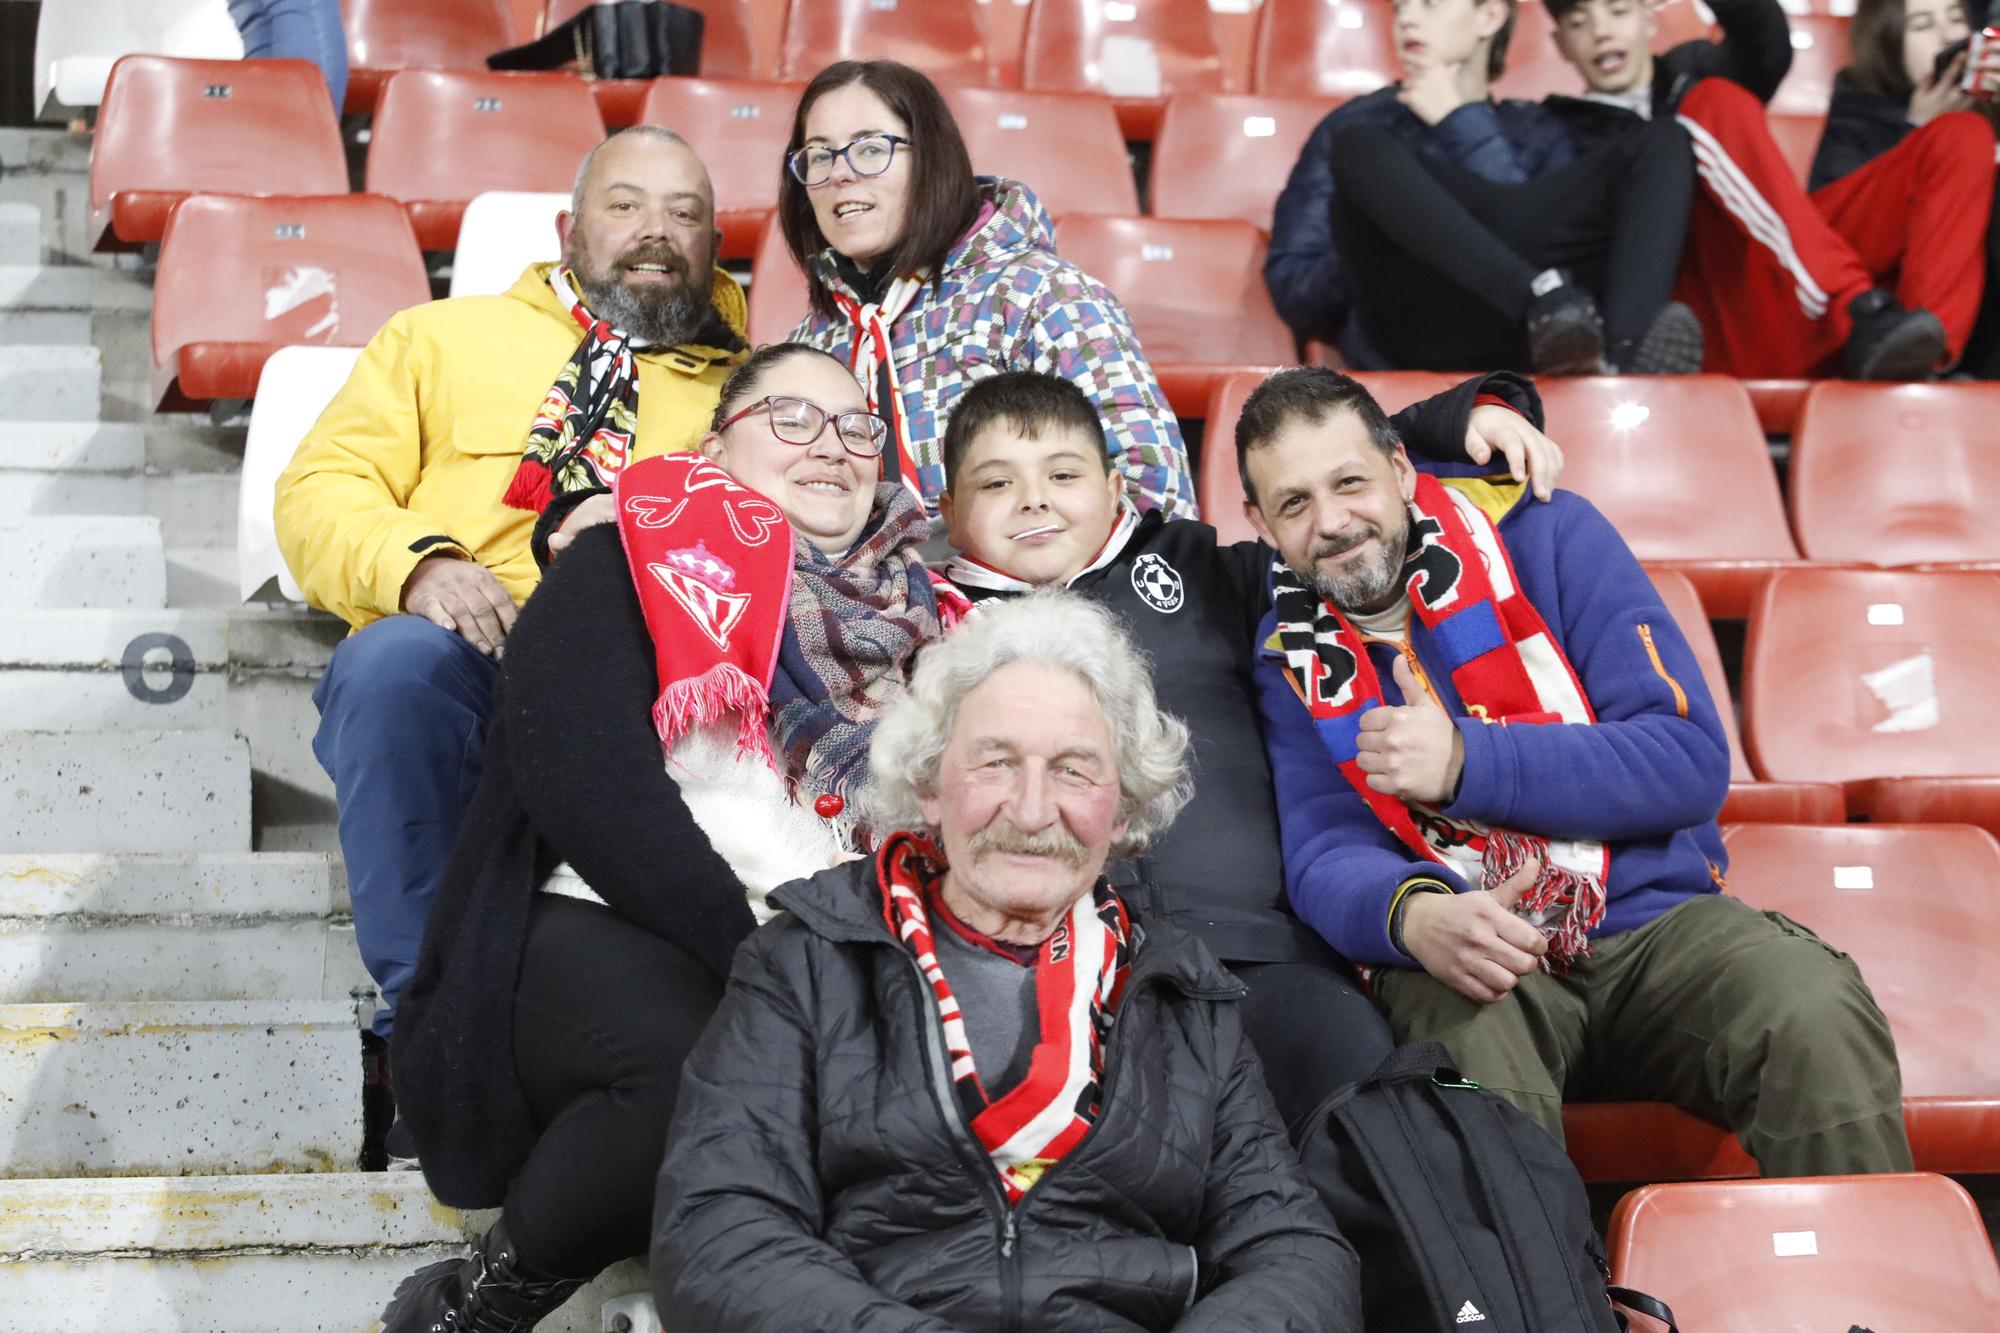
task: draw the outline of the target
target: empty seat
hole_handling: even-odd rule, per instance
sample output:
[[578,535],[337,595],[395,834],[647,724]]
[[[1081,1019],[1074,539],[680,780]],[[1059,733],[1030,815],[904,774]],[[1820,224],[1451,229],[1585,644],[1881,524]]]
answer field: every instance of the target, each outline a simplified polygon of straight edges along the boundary
[[991,75],[985,29],[974,0],[815,0],[790,5],[778,77],[804,81],[836,61],[851,59],[893,59],[920,69],[935,82],[986,83]]
[[2000,687],[2000,657],[1992,652],[1993,626],[2000,623],[2000,574],[1977,572],[1902,572],[1804,568],[1779,574],[1764,588],[1751,613],[1743,686],[1746,749],[1758,773],[1774,779],[1844,782],[1850,811],[1874,817],[1964,821],[2000,830],[2000,735],[1990,725],[1990,705]]
[[421,247],[430,252],[455,248],[461,215],[472,198],[485,191],[569,192],[582,158],[605,136],[602,120],[585,82],[560,74],[406,70],[390,78],[376,116],[365,176],[367,190],[404,203]]
[[348,377],[361,349],[349,347],[288,346],[276,349],[265,362],[257,380],[240,473],[237,537],[239,595],[245,602],[259,596],[274,578],[281,596],[294,602],[305,599],[276,542],[273,516],[276,483],[308,431]]
[[[700,11],[705,15],[699,73],[705,78],[754,79],[762,77],[769,63],[757,57],[750,7],[746,0],[674,0],[683,5]],[[599,0],[548,0],[541,31],[560,26]]]
[[1029,13],[1022,51],[1022,86],[1030,90],[1110,96],[1118,101],[1121,124],[1128,138],[1150,140],[1157,129],[1164,96],[1187,91],[1231,91],[1206,0],[1036,0]]
[[453,259],[449,296],[504,294],[518,279],[529,264],[560,259],[561,249],[556,228],[556,215],[569,209],[570,197],[564,193],[485,192],[474,198],[465,210]]
[[[1963,1329],[1984,1325],[2000,1301],[2000,1269],[1975,1202],[1956,1183],[1940,1175],[1910,1174],[1648,1186],[1624,1197],[1613,1214],[1608,1245],[1614,1282],[1655,1295],[1671,1307],[1681,1328],[1702,1333],[1769,1333],[1773,1330],[1839,1330],[1866,1327],[1888,1331]],[[1659,1327],[1641,1318],[1634,1327]]]
[[808,311],[808,300],[805,276],[794,261],[786,244],[775,214],[767,223],[752,261],[748,299],[748,337],[753,346],[786,340]]
[[222,0],[63,0],[39,6],[35,39],[33,105],[36,118],[64,123],[80,112],[101,105],[112,65],[120,56],[138,53],[215,60],[237,60],[243,56],[243,41]]
[[944,92],[977,173],[1016,179],[1030,187],[1053,216],[1081,213],[1136,214],[1139,210],[1137,190],[1124,140],[1111,105],[1097,97],[949,86]]
[[721,255],[728,258],[747,258],[754,251],[765,220],[777,205],[791,123],[801,89],[800,85],[703,78],[666,78],[651,82],[640,116],[642,123],[664,126],[683,136],[707,165],[714,188],[717,223],[723,233]]
[[161,250],[152,315],[154,405],[160,410],[183,410],[207,400],[253,398],[262,366],[277,347],[293,344],[360,347],[397,311],[430,299],[429,283],[406,218],[394,201],[367,195],[328,197],[257,197],[202,195],[186,199],[172,211]]
[[1561,484],[1586,496],[1606,514],[1643,562],[1682,570],[1694,581],[1711,616],[1743,617],[1758,585],[1775,569],[1799,563],[1762,431],[1748,396],[1738,382],[1720,375],[1675,377],[1586,377],[1541,379],[1549,435],[1564,446],[1568,468]]
[[1812,162],[1825,128],[1826,118],[1823,112],[1816,114],[1773,114],[1767,117],[1772,137],[1802,187],[1808,179]]
[[1214,386],[1234,368],[1287,366],[1296,359],[1292,336],[1271,305],[1262,277],[1265,243],[1262,233],[1250,223],[1077,215],[1065,219],[1058,225],[1058,248],[1063,255],[1111,289],[1129,311],[1141,345],[1171,406],[1192,416],[1204,411]]
[[302,60],[207,61],[134,54],[120,59],[113,68],[92,147],[89,232],[94,249],[129,249],[161,239],[170,207],[191,193],[346,194],[347,174],[339,130],[319,70]]
[[516,44],[514,21],[506,0],[341,0],[351,60],[346,111],[355,113],[373,110],[388,78],[401,69],[424,69],[486,71],[485,57]]
[[2000,488],[2000,454],[1993,449],[1993,423],[2000,418],[2000,383],[1881,385],[1827,381],[1813,387],[1793,442],[1790,496],[1792,517],[1801,549],[1810,559],[1892,566],[1956,563],[2000,565],[2000,536],[1984,513],[1986,500]]
[[1383,0],[1262,0],[1252,66],[1252,85],[1260,94],[1299,97],[1347,98],[1365,94],[1400,79],[1401,71],[1395,48],[1393,9]]
[[1769,110],[1776,115],[1825,116],[1831,100],[1834,76],[1851,61],[1847,38],[1848,18],[1821,14],[1794,16],[1789,18],[1793,56],[1790,70],[1770,101]]
[[1275,200],[1311,132],[1332,108],[1327,100],[1315,98],[1282,98],[1229,94],[1182,94],[1169,100],[1151,160],[1152,214],[1163,217],[1245,220],[1270,231]]

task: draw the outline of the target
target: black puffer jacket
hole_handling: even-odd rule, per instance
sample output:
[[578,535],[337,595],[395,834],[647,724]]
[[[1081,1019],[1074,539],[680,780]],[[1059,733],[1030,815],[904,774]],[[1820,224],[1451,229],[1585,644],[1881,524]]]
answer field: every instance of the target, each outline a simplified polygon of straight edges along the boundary
[[724,1003],[687,1065],[656,1204],[651,1265],[664,1324],[678,1333],[1134,1333],[1138,1330],[1228,1333],[1337,1333],[1359,1329],[1356,1259],[1299,1169],[1232,1003],[1245,992],[1196,939],[1168,924],[1141,920],[1132,971],[1106,1056],[1105,1109],[1091,1132],[1010,1211],[993,1168],[956,1110],[934,1006],[912,956],[888,932],[873,860],[854,862],[781,888],[772,899],[788,909],[739,950]]

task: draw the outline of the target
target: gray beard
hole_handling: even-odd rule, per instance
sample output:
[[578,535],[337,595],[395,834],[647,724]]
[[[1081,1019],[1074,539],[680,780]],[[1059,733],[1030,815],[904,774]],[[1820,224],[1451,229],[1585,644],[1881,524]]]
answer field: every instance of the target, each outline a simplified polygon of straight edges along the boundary
[[1403,570],[1407,553],[1408,527],[1393,547],[1386,539],[1377,558],[1356,571],[1328,575],[1316,561],[1304,575],[1304,581],[1326,602],[1346,613],[1372,614],[1383,609],[1400,594]]
[[709,320],[712,299],[706,289],[696,291],[692,275],[686,282],[657,290],[637,291],[620,279],[616,271],[603,283],[576,271],[585,301],[592,313],[638,341],[657,346],[675,346],[690,342]]

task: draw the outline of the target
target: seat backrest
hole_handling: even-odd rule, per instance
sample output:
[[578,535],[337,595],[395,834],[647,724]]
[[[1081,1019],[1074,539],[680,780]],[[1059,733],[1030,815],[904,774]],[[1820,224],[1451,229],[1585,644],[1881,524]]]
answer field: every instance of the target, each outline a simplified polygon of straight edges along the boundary
[[[701,45],[700,72],[704,78],[755,79],[763,76],[770,61],[760,61],[753,33],[749,6],[745,0],[675,0],[675,2],[702,12],[705,20]],[[551,30],[587,9],[600,0],[548,0],[542,30]]]
[[263,365],[251,411],[240,476],[237,540],[240,597],[246,601],[256,596],[274,576],[282,596],[294,601],[305,600],[296,579],[285,563],[275,537],[273,513],[277,481],[310,428],[347,379],[360,353],[360,348],[291,346],[278,349]]
[[1672,1307],[1680,1327],[1705,1333],[1769,1333],[1777,1329],[1944,1329],[1977,1327],[2000,1302],[2000,1271],[1977,1207],[1963,1189],[1943,1175],[1910,1174],[1686,1183],[1648,1186],[1624,1197],[1613,1214],[1609,1243],[1614,1282],[1655,1295]]
[[1036,0],[1029,13],[1022,53],[1022,87],[1032,90],[1130,97],[1158,97],[1185,91],[1233,91],[1211,23],[1208,0]]
[[1693,584],[1684,574],[1671,570],[1649,570],[1649,577],[1692,651],[1726,733],[1730,754],[1731,782],[1743,782],[1755,780],[1743,750],[1727,675],[1712,625]]
[[748,300],[748,337],[753,346],[784,340],[805,316],[808,308],[808,290],[805,276],[793,260],[775,214],[766,224],[752,262]]
[[1718,375],[1650,378],[1612,376],[1540,379],[1549,435],[1563,444],[1568,465],[1561,484],[1587,497],[1607,515],[1640,559],[1796,559],[1767,445],[1748,394],[1738,381]]
[[586,82],[565,74],[401,70],[387,81],[376,115],[365,175],[367,190],[411,204],[440,206],[435,223],[423,210],[412,210],[420,241],[426,249],[450,249],[456,244],[457,214],[476,195],[489,191],[568,192],[580,161],[604,136],[603,121]]
[[1296,359],[1291,333],[1273,309],[1261,275],[1266,245],[1261,231],[1247,222],[1080,215],[1061,220],[1057,232],[1058,251],[1117,295],[1130,314],[1141,345],[1152,364],[1285,365]]
[[666,78],[652,81],[641,109],[641,123],[664,126],[684,137],[708,168],[713,183],[716,213],[763,212],[776,208],[793,113],[799,99],[801,85],[711,78]]
[[1182,94],[1169,100],[1154,148],[1151,165],[1152,214],[1165,218],[1238,218],[1270,231],[1275,200],[1309,135],[1336,103],[1320,98],[1280,98],[1233,94]]
[[1743,705],[1746,749],[1760,775],[1778,781],[1850,781],[1864,778],[1986,776],[2000,774],[2000,735],[1991,727],[1992,700],[2000,696],[2000,655],[1992,652],[1993,626],[2000,625],[2000,574],[1803,569],[1781,571],[1769,580],[1752,606],[1745,654]]
[[351,66],[356,69],[395,70],[410,68],[485,70],[485,57],[515,44],[514,19],[507,0],[357,0],[341,0]]
[[790,5],[778,77],[802,82],[838,60],[892,59],[916,67],[936,82],[986,83],[991,74],[985,28],[974,0],[811,0]]
[[1019,180],[1033,190],[1052,216],[1086,213],[1136,214],[1139,210],[1137,189],[1125,143],[1112,107],[1101,97],[952,86],[943,90],[977,173]]
[[239,60],[243,54],[242,38],[229,16],[225,0],[64,0],[42,5],[38,12],[34,58],[34,111],[43,118],[60,119],[77,110],[100,105],[110,70],[117,57],[137,53],[217,60]]
[[104,208],[121,191],[311,194],[347,193],[345,155],[324,81],[316,67],[303,60],[210,61],[135,54],[120,59],[113,68],[92,146],[90,197],[93,209]]
[[1994,449],[1993,423],[2000,420],[2000,383],[1965,383],[1894,385],[1825,381],[1810,390],[1794,441],[1790,468],[1790,506],[1801,549],[1812,559],[1896,566],[1930,562],[2000,561],[2000,536],[1985,512],[1987,500],[2000,490],[2000,452]]
[[1831,100],[1834,76],[1851,61],[1847,36],[1849,18],[1822,14],[1789,16],[1793,57],[1790,69],[1768,105],[1771,113],[1825,116]]
[[1826,118],[1823,114],[1771,114],[1766,117],[1772,137],[1799,184],[1804,185],[1809,177],[1812,163],[1825,130]]
[[200,195],[181,201],[170,214],[160,253],[152,315],[152,348],[156,366],[177,350],[193,343],[248,343],[362,346],[394,313],[430,299],[428,278],[405,216],[394,201],[371,195],[324,197],[261,197]]
[[1854,958],[1894,1031],[1905,1097],[1960,1096],[2000,1097],[2000,1014],[1990,1001],[2000,990],[2000,845],[1989,832],[1969,824],[1867,824],[1863,825],[1743,824],[1726,832],[1731,891],[1759,909],[1784,912]]
[[1252,62],[1252,85],[1260,95],[1349,99],[1399,80],[1401,72],[1395,49],[1393,9],[1383,0],[1263,0]]
[[508,290],[530,264],[559,259],[561,248],[556,229],[556,216],[570,207],[568,193],[494,192],[478,194],[465,209],[454,257],[449,292],[450,297],[501,294]]

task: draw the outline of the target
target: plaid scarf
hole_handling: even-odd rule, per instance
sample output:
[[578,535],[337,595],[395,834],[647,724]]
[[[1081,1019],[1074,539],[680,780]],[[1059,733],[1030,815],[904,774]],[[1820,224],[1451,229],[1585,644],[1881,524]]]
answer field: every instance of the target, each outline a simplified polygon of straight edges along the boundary
[[557,264],[547,278],[554,293],[585,333],[539,407],[526,439],[522,461],[502,500],[506,506],[540,513],[555,495],[605,486],[626,466],[636,434],[638,419],[638,385],[633,352],[649,346],[589,313],[566,265]]
[[[1407,803],[1370,787],[1356,760],[1360,716],[1383,702],[1380,682],[1361,638],[1340,611],[1306,586],[1281,558],[1274,563],[1273,599],[1280,645],[1321,740],[1342,774],[1381,822],[1410,850],[1430,861],[1451,865],[1479,888],[1493,889],[1534,858],[1543,868],[1518,908],[1550,942],[1543,968],[1558,971],[1588,952],[1588,934],[1604,917],[1609,850],[1600,842],[1556,839],[1449,818],[1427,805]],[[1475,503],[1426,474],[1418,474],[1411,508],[1411,546],[1403,565],[1412,612],[1450,666],[1452,682],[1469,713],[1492,725],[1595,722],[1594,711],[1560,645],[1520,588],[1498,529]]]
[[1098,1117],[1105,1048],[1130,969],[1130,926],[1124,905],[1101,878],[1088,899],[1080,898],[1053,934],[1039,948],[1034,962],[1039,1035],[1022,1082],[995,1100],[979,1079],[961,1011],[938,961],[927,907],[943,873],[942,855],[933,843],[911,832],[892,834],[876,855],[888,929],[911,950],[931,988],[943,1031],[956,1096],[972,1132],[994,1163],[1010,1205],[1017,1204],[1046,1170],[1080,1142]]

